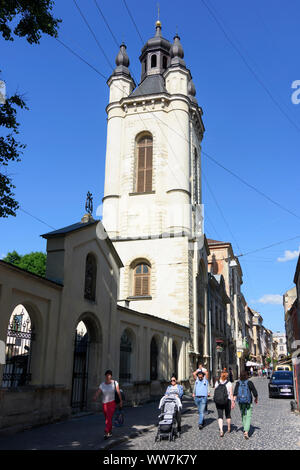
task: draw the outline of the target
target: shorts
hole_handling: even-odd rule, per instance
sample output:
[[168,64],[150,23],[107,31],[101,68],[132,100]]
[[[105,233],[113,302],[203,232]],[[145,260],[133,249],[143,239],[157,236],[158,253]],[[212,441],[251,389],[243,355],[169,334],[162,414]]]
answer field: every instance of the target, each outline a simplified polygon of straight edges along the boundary
[[218,405],[216,406],[218,415],[218,419],[223,419],[223,416],[225,410],[225,415],[226,419],[230,419],[231,417],[231,401],[232,400],[228,399],[227,404],[222,406]]

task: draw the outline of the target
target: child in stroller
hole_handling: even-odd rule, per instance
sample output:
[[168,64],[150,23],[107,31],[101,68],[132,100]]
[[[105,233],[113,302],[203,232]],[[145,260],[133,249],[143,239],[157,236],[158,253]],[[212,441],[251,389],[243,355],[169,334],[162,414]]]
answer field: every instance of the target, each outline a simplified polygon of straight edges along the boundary
[[165,437],[168,437],[169,440],[175,440],[175,436],[180,437],[181,427],[181,410],[182,406],[180,398],[181,398],[183,394],[183,390],[182,386],[177,384],[177,379],[173,374],[171,381],[171,385],[167,389],[166,393],[160,401],[159,408],[161,412],[159,416],[158,431],[155,440],[156,441],[160,440]]

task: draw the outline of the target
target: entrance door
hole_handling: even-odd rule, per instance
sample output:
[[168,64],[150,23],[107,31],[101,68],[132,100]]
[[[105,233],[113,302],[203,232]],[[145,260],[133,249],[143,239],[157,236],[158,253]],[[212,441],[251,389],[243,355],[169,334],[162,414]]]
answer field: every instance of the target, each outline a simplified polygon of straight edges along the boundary
[[89,348],[90,341],[88,333],[84,323],[80,322],[77,327],[75,334],[73,370],[72,382],[71,405],[73,412],[79,412],[85,410],[87,405],[88,370]]

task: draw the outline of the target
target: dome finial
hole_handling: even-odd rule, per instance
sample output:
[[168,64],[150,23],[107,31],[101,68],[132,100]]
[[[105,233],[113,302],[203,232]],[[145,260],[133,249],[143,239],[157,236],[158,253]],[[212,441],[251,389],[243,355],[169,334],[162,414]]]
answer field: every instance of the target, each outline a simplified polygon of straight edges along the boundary
[[161,28],[162,26],[160,20],[160,7],[159,3],[157,3],[158,15],[157,14],[156,29],[156,36],[160,36],[161,34]]

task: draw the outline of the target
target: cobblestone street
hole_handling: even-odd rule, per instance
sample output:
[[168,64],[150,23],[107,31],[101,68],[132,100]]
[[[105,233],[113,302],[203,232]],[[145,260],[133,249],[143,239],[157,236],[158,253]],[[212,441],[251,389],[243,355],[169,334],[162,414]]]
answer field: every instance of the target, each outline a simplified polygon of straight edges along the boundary
[[257,405],[254,404],[250,434],[250,438],[247,442],[243,436],[240,412],[237,405],[232,413],[232,430],[230,434],[226,433],[227,423],[224,427],[225,434],[223,438],[219,437],[217,418],[214,402],[210,401],[209,406],[209,414],[205,416],[206,424],[202,431],[198,430],[198,415],[196,406],[182,416],[182,436],[174,442],[163,441],[155,443],[156,428],[149,432],[126,443],[112,448],[123,450],[129,449],[158,450],[197,450],[201,449],[218,450],[284,450],[289,449],[300,450],[300,416],[290,412],[290,399],[268,399],[268,379],[254,378],[253,380],[259,395],[259,401]]

